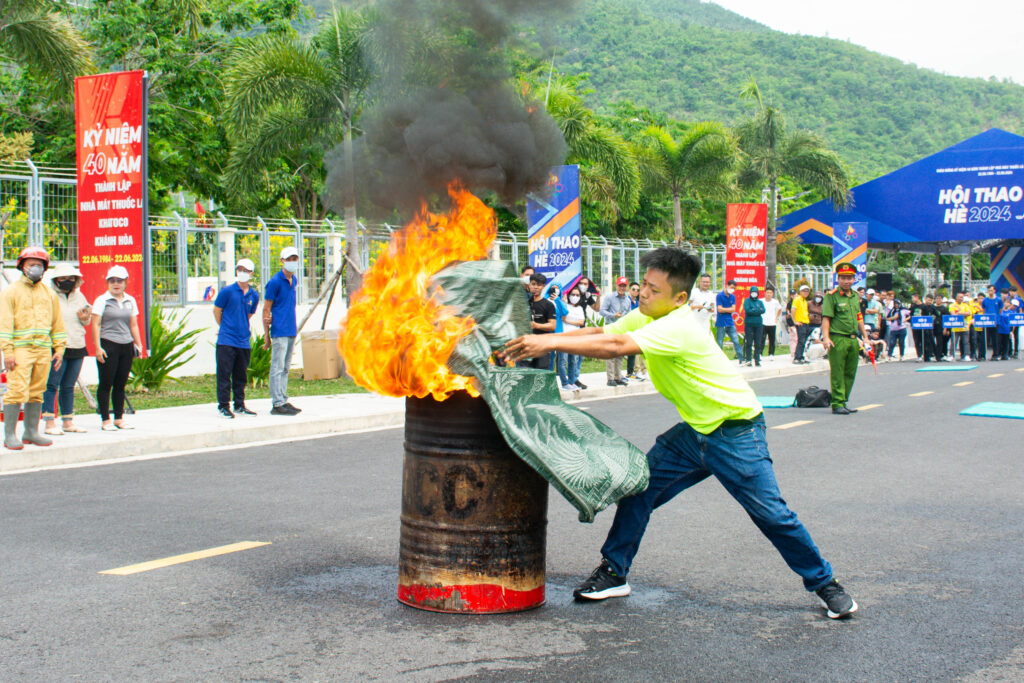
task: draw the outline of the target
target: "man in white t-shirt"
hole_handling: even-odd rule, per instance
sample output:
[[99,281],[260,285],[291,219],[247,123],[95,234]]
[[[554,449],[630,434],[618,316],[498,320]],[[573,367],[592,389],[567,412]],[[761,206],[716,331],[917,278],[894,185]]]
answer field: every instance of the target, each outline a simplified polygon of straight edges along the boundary
[[711,317],[716,309],[716,292],[711,291],[711,277],[707,274],[702,274],[699,279],[698,288],[692,291],[689,301],[690,307],[696,314],[698,320],[707,328],[710,334],[710,325]]
[[765,296],[763,302],[765,308],[765,312],[762,316],[763,324],[763,337],[761,355],[764,356],[764,343],[768,343],[768,349],[767,360],[773,361],[775,353],[777,328],[778,317],[782,307],[775,295],[775,290],[769,286],[765,291]]

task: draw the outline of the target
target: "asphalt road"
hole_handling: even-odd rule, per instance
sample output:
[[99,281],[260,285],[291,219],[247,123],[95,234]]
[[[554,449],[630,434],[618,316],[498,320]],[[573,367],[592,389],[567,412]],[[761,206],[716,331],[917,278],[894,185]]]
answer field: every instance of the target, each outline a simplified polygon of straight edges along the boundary
[[[916,373],[917,364],[884,364],[877,375],[862,367],[851,405],[878,405],[848,418],[818,410],[768,410],[769,443],[783,492],[862,608],[852,619],[834,623],[716,481],[709,479],[656,511],[630,578],[633,596],[596,604],[573,604],[570,589],[593,569],[613,512],[605,510],[592,525],[579,524],[573,510],[555,493],[549,508],[547,605],[535,611],[505,616],[442,615],[410,609],[395,602],[403,432],[390,430],[131,463],[0,476],[0,680],[488,680],[1024,681],[1024,420],[959,417],[958,410],[984,400],[1024,402],[1024,363],[981,363],[975,371]],[[663,398],[649,396],[589,402],[583,405],[644,449],[677,418]],[[242,541],[272,544],[121,577],[98,572]],[[754,382],[760,395],[787,395],[811,383],[827,385],[827,375],[802,376]]]

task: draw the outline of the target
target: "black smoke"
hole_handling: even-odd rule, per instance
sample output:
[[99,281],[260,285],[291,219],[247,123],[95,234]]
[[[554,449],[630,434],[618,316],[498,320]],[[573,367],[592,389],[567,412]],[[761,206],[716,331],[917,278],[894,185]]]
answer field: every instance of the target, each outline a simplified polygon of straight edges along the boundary
[[[542,16],[566,18],[569,0],[394,0],[383,4],[374,40],[402,47],[397,58],[391,56],[377,78],[371,106],[357,123],[364,133],[354,141],[353,177],[357,196],[384,210],[408,211],[427,198],[443,196],[448,183],[458,181],[472,191],[490,190],[510,205],[546,184],[550,167],[564,162],[566,148],[561,131],[539,102],[529,101],[514,89],[500,50],[518,19],[538,23]],[[334,208],[341,211],[348,178],[341,145],[329,155],[325,199]]]

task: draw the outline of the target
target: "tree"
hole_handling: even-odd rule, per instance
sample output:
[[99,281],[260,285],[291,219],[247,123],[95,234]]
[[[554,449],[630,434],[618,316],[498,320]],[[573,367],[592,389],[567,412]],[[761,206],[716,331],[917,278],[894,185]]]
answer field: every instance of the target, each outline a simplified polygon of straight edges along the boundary
[[682,243],[684,236],[684,223],[681,197],[686,196],[698,201],[705,199],[726,201],[734,195],[734,170],[737,159],[736,145],[725,126],[717,122],[703,122],[693,125],[676,140],[663,126],[649,126],[641,137],[642,161],[641,168],[645,170],[646,184],[653,192],[671,195],[674,215],[674,234],[677,243]]
[[223,182],[231,147],[222,110],[224,95],[223,75],[232,47],[253,34],[288,36],[296,33],[290,24],[308,14],[301,0],[251,0],[241,3],[231,0],[91,0],[79,11],[88,22],[84,32],[94,45],[98,64],[106,71],[145,69],[149,77],[149,168],[151,212],[166,210],[172,192],[184,188],[199,196],[214,198],[228,213],[262,211],[275,205],[278,196],[259,197],[243,196]]
[[7,63],[13,63],[30,71],[43,83],[48,84],[47,89],[52,96],[70,99],[75,77],[89,72],[94,68],[88,44],[66,17],[52,10],[54,3],[43,0],[5,0],[0,6],[0,67]]
[[[226,76],[227,88],[226,114],[235,139],[227,174],[228,182],[246,191],[255,191],[268,181],[267,169],[283,160],[298,181],[292,189],[293,207],[303,216],[319,221],[326,213],[326,207],[318,200],[323,186],[323,152],[341,142],[343,163],[353,168],[352,128],[371,78],[362,50],[367,24],[362,12],[338,7],[311,40],[263,36],[247,42],[235,51]],[[346,253],[351,262],[358,262],[358,231],[354,189],[350,184],[344,191],[344,215],[346,235]],[[354,273],[346,279],[350,296],[360,287],[360,278]]]
[[552,84],[547,97],[547,110],[561,130],[568,148],[566,164],[578,164],[580,168],[580,188],[582,201],[594,205],[601,217],[609,221],[633,215],[638,208],[641,185],[635,150],[616,130],[602,124],[582,102],[573,84],[560,81]]
[[849,178],[837,154],[829,149],[818,135],[805,131],[787,131],[785,116],[778,108],[764,103],[756,82],[752,78],[742,91],[742,96],[756,101],[757,109],[752,117],[738,126],[736,130],[739,147],[743,155],[739,181],[742,188],[759,189],[766,186],[769,194],[766,248],[766,278],[771,287],[775,285],[777,258],[777,198],[781,176],[788,176],[797,182],[814,188],[840,209],[850,204]]

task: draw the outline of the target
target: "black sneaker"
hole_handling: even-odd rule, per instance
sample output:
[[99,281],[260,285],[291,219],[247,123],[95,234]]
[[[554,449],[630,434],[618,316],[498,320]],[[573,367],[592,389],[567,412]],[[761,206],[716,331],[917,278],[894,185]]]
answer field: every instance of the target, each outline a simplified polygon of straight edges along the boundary
[[243,405],[241,406],[235,406],[234,411],[235,415],[248,415],[252,416],[257,414],[256,412],[249,409]]
[[578,388],[585,390],[588,388],[585,384],[578,380],[575,383]]
[[858,607],[856,603],[840,584],[834,578],[830,583],[815,592],[827,608],[827,616],[831,619],[838,619],[846,617],[857,611]]
[[290,402],[286,402],[284,405],[296,414],[300,413],[303,411],[292,404]]
[[629,382],[625,379],[619,379],[615,382],[620,386],[628,386]]
[[573,595],[576,600],[601,600],[614,597],[623,597],[629,595],[631,591],[630,587],[625,578],[616,575],[605,558],[599,567],[595,569],[591,576],[573,591]]
[[235,415],[228,408],[224,407],[218,407],[218,411],[223,418],[228,419],[234,419]]
[[832,406],[832,413],[842,415],[848,415],[852,412],[843,405],[838,405],[836,406]]
[[270,414],[275,415],[280,415],[293,416],[298,414],[290,409],[287,404],[283,404],[279,406],[275,406],[271,409]]

